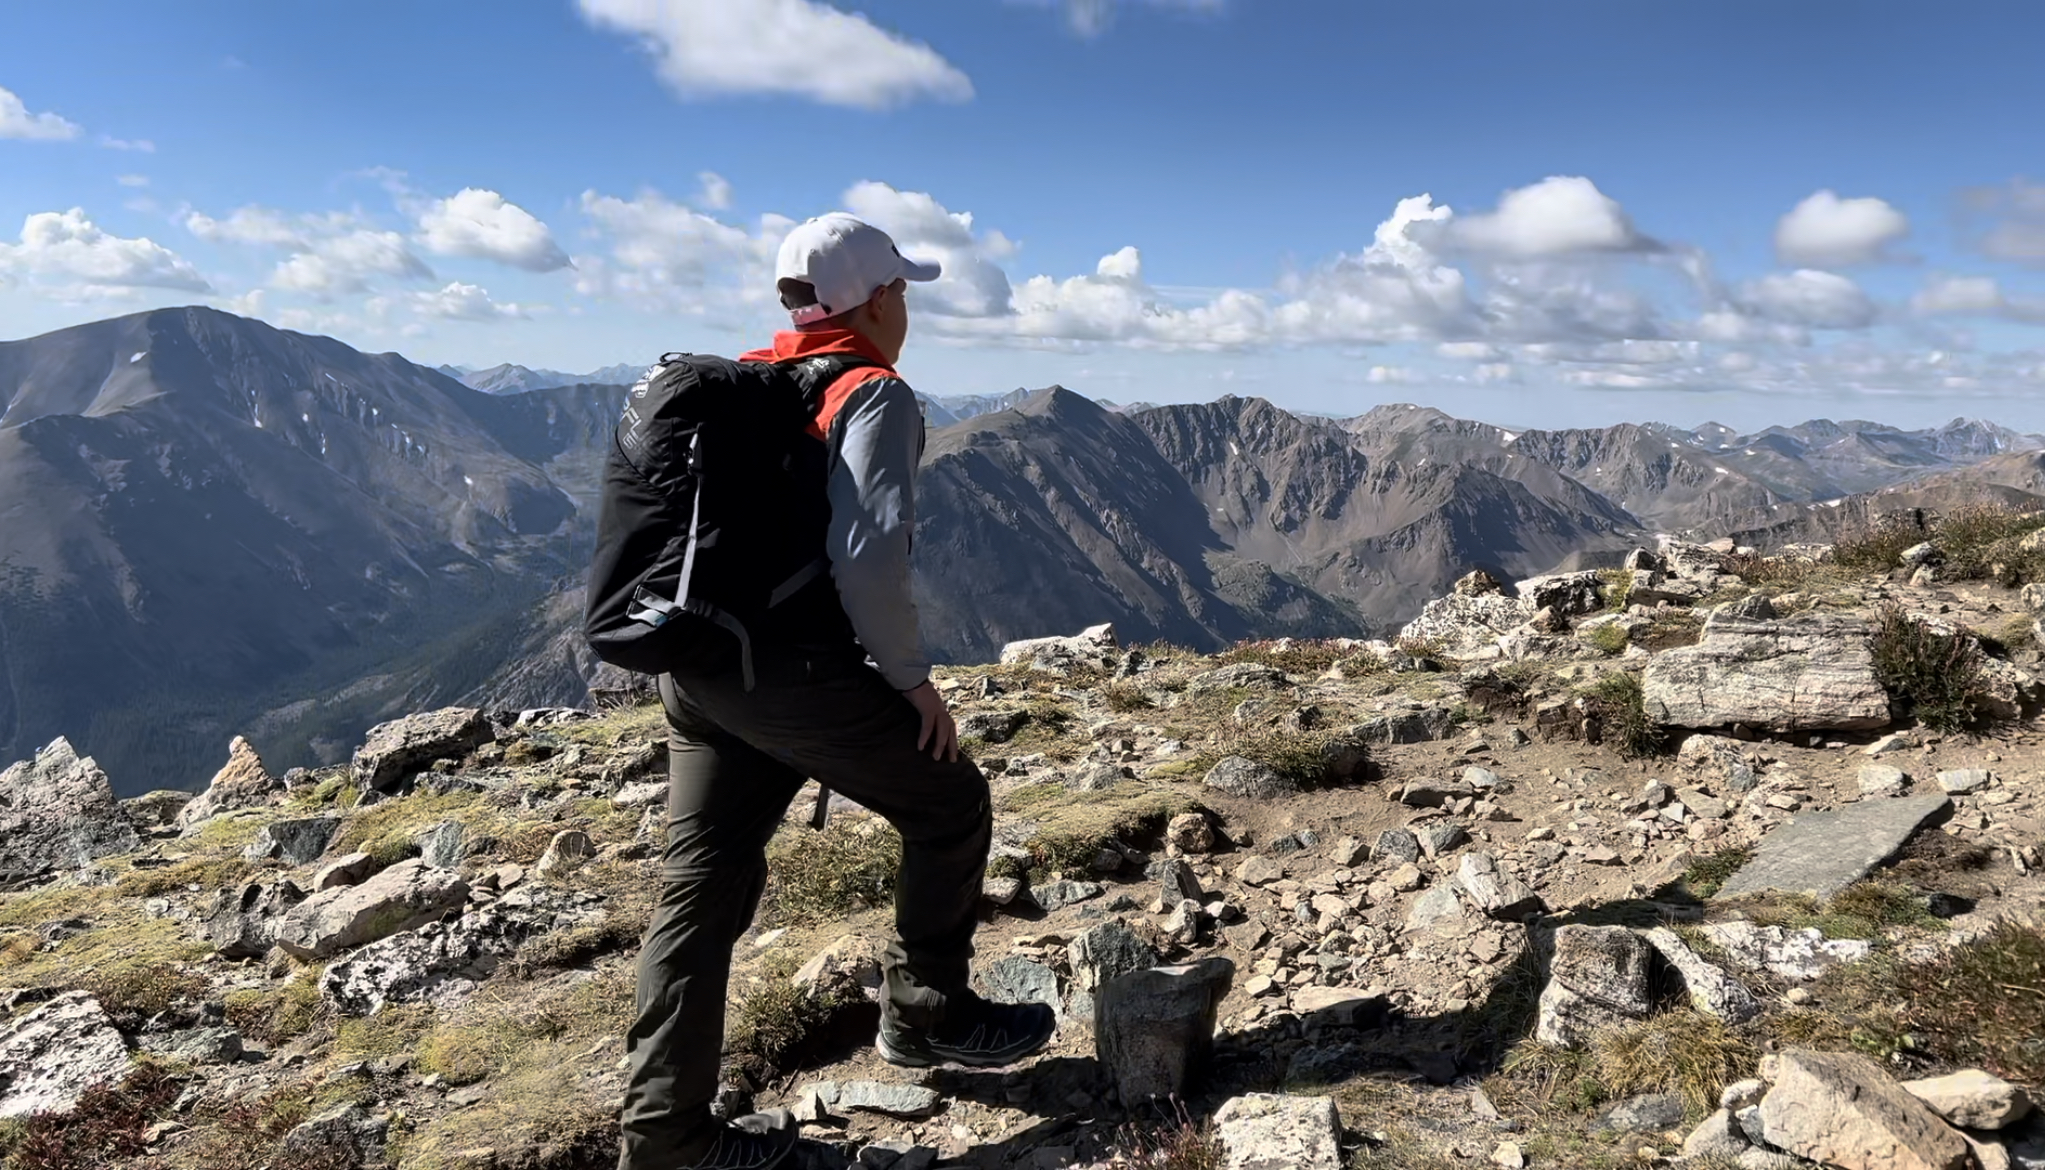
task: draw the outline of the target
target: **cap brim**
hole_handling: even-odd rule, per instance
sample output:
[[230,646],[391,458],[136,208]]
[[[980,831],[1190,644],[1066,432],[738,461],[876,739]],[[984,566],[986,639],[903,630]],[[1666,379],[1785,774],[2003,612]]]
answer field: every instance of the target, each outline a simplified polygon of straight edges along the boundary
[[902,261],[902,275],[904,279],[917,282],[928,282],[937,280],[941,274],[941,266],[935,262],[917,262],[904,257]]

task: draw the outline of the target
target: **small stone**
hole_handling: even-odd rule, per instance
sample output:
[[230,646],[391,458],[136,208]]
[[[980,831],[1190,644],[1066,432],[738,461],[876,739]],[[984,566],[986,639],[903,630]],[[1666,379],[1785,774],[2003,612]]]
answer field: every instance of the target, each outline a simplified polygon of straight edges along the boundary
[[1406,928],[1410,932],[1431,930],[1446,923],[1462,919],[1465,915],[1452,887],[1443,885],[1431,889],[1417,900],[1408,915]]
[[1436,859],[1469,841],[1467,830],[1460,824],[1444,823],[1425,826],[1417,835],[1422,852],[1430,859]]
[[982,897],[996,906],[1008,906],[1020,895],[1022,882],[1018,879],[1011,877],[988,877],[983,880]]
[[594,844],[586,833],[580,830],[565,830],[555,834],[535,868],[541,876],[554,876],[567,873],[579,868],[596,854]]
[[1417,865],[1409,862],[1401,865],[1387,876],[1386,880],[1397,892],[1408,893],[1421,889],[1426,883],[1426,878]]
[[1211,852],[1217,846],[1212,824],[1204,813],[1190,812],[1176,816],[1168,823],[1165,836],[1167,843],[1184,853],[1197,855]]
[[1859,791],[1865,796],[1890,796],[1902,794],[1907,784],[1907,775],[1900,769],[1889,765],[1869,764],[1860,769],[1858,779]]
[[1524,1170],[1527,1164],[1526,1159],[1518,1143],[1511,1141],[1503,1141],[1495,1148],[1490,1159],[1493,1164],[1508,1170]]
[[1701,1159],[1718,1158],[1725,1159],[1734,1158],[1749,1148],[1749,1143],[1737,1129],[1731,1111],[1721,1107],[1687,1136],[1682,1148],[1683,1157]]
[[1991,781],[1991,775],[1987,770],[1979,769],[1942,770],[1936,774],[1936,780],[1940,788],[1948,794],[1957,795],[1971,794],[1987,787]]
[[1345,1165],[1340,1143],[1341,1121],[1333,1098],[1254,1093],[1228,1100],[1213,1117],[1224,1153],[1223,1170],[1340,1170]]
[[1421,858],[1421,848],[1418,838],[1407,829],[1388,829],[1379,835],[1373,853],[1376,858],[1393,863],[1416,863]]
[[1048,883],[1032,892],[1036,900],[1046,912],[1054,912],[1067,906],[1099,897],[1104,891],[1104,887],[1097,883],[1071,880],[1062,880]]
[[1458,882],[1480,910],[1495,918],[1511,920],[1540,912],[1546,908],[1540,896],[1519,879],[1500,869],[1493,855],[1480,851],[1474,851],[1463,855],[1458,873]]
[[1267,766],[1239,756],[1227,756],[1212,767],[1202,780],[1205,786],[1232,796],[1253,799],[1267,799],[1295,795],[1299,790],[1298,784]]
[[1368,850],[1362,841],[1355,837],[1345,836],[1339,840],[1330,852],[1330,860],[1339,867],[1351,868],[1363,862],[1368,857]]
[[839,1109],[868,1111],[903,1117],[925,1117],[935,1113],[941,1100],[938,1092],[921,1086],[885,1083],[870,1081],[851,1081],[838,1084],[835,1105]]
[[1608,1109],[1600,1118],[1598,1128],[1617,1133],[1657,1133],[1672,1129],[1682,1124],[1685,1114],[1685,1102],[1680,1093],[1663,1093],[1637,1096],[1622,1101]]
[[1285,872],[1284,866],[1275,860],[1259,857],[1252,857],[1243,862],[1236,872],[1236,880],[1244,885],[1253,886],[1261,886],[1283,879]]

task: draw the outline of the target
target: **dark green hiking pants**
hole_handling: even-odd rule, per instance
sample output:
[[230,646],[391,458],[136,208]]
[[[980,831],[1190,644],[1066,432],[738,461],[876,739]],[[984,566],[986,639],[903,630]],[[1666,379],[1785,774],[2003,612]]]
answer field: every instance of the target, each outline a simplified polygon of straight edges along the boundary
[[988,781],[972,761],[938,761],[916,747],[920,716],[906,699],[857,656],[760,655],[755,690],[744,692],[737,671],[659,680],[670,727],[670,794],[662,895],[639,954],[636,1019],[627,1036],[629,1078],[623,1107],[620,1170],[670,1170],[711,1125],[709,1107],[718,1089],[729,969],[734,945],[751,923],[767,879],[765,847],[807,777],[889,819],[905,843],[896,897],[896,941],[887,954],[887,1000],[907,1017],[965,987],[991,833]]

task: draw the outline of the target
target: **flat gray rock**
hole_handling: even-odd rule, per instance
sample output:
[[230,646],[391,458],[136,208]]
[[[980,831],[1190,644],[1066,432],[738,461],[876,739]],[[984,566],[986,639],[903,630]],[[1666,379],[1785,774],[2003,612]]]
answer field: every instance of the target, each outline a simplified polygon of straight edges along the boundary
[[1232,796],[1256,799],[1265,799],[1293,795],[1299,791],[1298,784],[1269,767],[1239,756],[1229,756],[1221,760],[1208,771],[1203,781],[1205,786]]
[[1953,804],[1944,794],[1855,803],[1833,811],[1802,814],[1761,841],[1752,860],[1728,880],[1714,898],[1724,900],[1769,890],[1807,894],[1822,900],[1831,898],[1893,856],[1920,828],[1950,816]]
[[1646,711],[1656,722],[1684,728],[1715,728],[1740,724],[1781,732],[1811,729],[1874,729],[1891,722],[1889,696],[1875,676],[1866,620],[1843,615],[1815,614],[1776,620],[1747,619],[1720,612],[1708,619],[1700,643],[1655,654],[1646,667],[1643,683]]

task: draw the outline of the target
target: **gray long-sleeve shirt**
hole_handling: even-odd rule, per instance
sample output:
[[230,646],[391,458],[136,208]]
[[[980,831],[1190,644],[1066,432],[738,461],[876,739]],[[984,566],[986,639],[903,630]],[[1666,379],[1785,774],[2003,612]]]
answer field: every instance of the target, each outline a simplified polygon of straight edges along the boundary
[[869,379],[854,391],[831,422],[828,494],[832,514],[827,547],[840,600],[865,651],[890,684],[906,692],[927,680],[931,665],[923,646],[910,579],[910,547],[915,518],[914,482],[924,447],[925,423],[919,404],[909,386],[896,376]]

